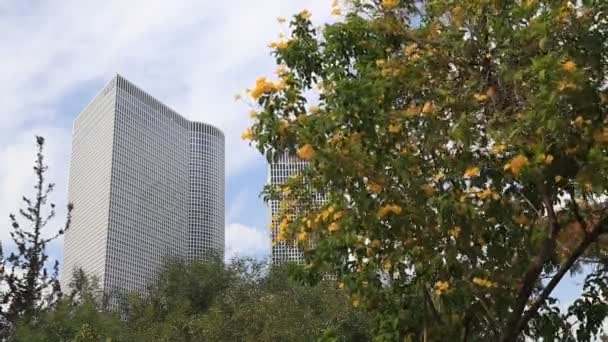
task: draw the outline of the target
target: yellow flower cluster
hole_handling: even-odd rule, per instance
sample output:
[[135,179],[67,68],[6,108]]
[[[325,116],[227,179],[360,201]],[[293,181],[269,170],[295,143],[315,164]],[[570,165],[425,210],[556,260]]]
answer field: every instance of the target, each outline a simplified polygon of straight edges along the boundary
[[284,49],[288,47],[289,43],[289,42],[284,40],[280,40],[276,42],[271,42],[268,46],[273,49]]
[[570,60],[568,60],[561,64],[561,66],[562,70],[568,73],[572,73],[576,71],[577,70],[577,66],[576,63]]
[[550,154],[544,154],[543,157],[543,161],[546,165],[550,165],[554,159],[554,156]]
[[418,49],[418,44],[416,43],[413,43],[409,44],[404,48],[404,52],[406,56],[409,56],[416,52]]
[[296,239],[301,242],[304,241],[306,241],[308,235],[306,231],[302,231],[297,234]]
[[253,99],[257,99],[264,94],[284,89],[285,84],[280,82],[279,83],[275,83],[268,81],[265,77],[261,77],[256,80],[255,88],[250,91],[250,94]]
[[465,170],[464,175],[465,178],[475,178],[480,176],[480,169],[477,167],[470,167]]
[[461,228],[458,226],[456,226],[454,227],[447,232],[452,236],[452,237],[457,238],[460,236],[461,232]]
[[500,199],[500,195],[499,195],[490,188],[486,188],[486,189],[477,193],[476,195],[479,199],[484,200],[491,199],[496,200]]
[[378,218],[383,218],[387,216],[392,213],[393,214],[398,215],[402,212],[402,208],[398,205],[394,204],[390,204],[383,206],[378,210],[377,214]]
[[283,241],[287,239],[287,233],[288,227],[291,222],[288,218],[283,218],[283,219],[279,225],[278,229],[278,233],[277,238],[276,236],[277,241]]
[[341,14],[341,10],[340,5],[338,0],[334,0],[332,3],[332,9],[331,14],[336,16],[340,16]]
[[448,291],[450,287],[450,283],[447,281],[437,281],[434,286],[436,295],[440,296],[447,292]]
[[312,14],[311,12],[306,9],[304,9],[298,14],[303,18],[309,20],[311,18]]
[[608,143],[608,128],[604,128],[601,130],[599,130],[595,132],[594,131],[593,138],[596,142],[607,143]]
[[340,227],[338,223],[334,222],[333,222],[328,226],[328,230],[331,232],[334,232],[338,230],[339,230]]
[[529,165],[529,161],[527,157],[524,155],[520,154],[511,159],[511,161],[504,166],[504,170],[506,171],[510,171],[513,175],[519,175],[522,169],[527,166]]
[[507,146],[503,144],[495,144],[492,148],[492,152],[495,154],[499,154],[503,152],[507,149]]
[[495,282],[493,282],[487,279],[476,277],[475,276],[472,280],[472,282],[479,286],[489,288],[495,288],[497,287],[497,283]]
[[576,126],[581,127],[585,124],[590,124],[591,122],[591,120],[589,119],[586,120],[581,116],[580,115],[575,118],[575,120],[571,123]]
[[397,8],[399,5],[400,0],[382,0],[382,7],[389,10]]
[[423,105],[422,112],[422,113],[426,114],[430,114],[434,109],[432,102],[428,101]]
[[251,128],[249,128],[241,135],[241,139],[244,140],[251,140],[255,137],[254,136],[253,132]]
[[379,193],[383,190],[383,186],[379,184],[372,182],[371,182],[367,185],[367,189],[372,192],[375,193]]
[[390,123],[389,122],[388,131],[391,133],[395,134],[400,132],[401,130],[401,125],[399,124],[400,123],[395,121]]
[[479,102],[484,102],[488,100],[488,96],[484,94],[473,94],[474,98]]
[[314,149],[311,144],[305,144],[305,145],[298,149],[297,152],[298,157],[304,160],[308,161],[312,159],[315,153]]

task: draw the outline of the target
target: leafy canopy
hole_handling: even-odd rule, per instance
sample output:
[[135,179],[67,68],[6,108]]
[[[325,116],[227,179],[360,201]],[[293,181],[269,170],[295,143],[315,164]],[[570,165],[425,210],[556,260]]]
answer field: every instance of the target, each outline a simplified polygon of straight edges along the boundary
[[[309,11],[300,12],[289,22],[290,36],[270,45],[278,65],[276,81],[260,77],[251,91],[253,126],[242,135],[270,160],[285,150],[309,162],[308,169],[277,188],[266,187],[265,197],[282,201],[278,239],[295,240],[304,249],[309,277],[318,279],[323,272],[335,273],[350,293],[352,304],[370,309],[376,316],[376,340],[491,340],[514,341],[524,335],[532,338],[588,340],[598,332],[607,313],[606,260],[600,244],[608,230],[606,204],[608,177],[608,2],[553,0],[432,0],[356,0],[333,4],[337,22],[314,28]],[[583,260],[595,270],[586,282],[584,295],[566,312],[558,311],[550,294],[556,285]],[[315,208],[313,198],[323,193],[329,201],[321,208]]]

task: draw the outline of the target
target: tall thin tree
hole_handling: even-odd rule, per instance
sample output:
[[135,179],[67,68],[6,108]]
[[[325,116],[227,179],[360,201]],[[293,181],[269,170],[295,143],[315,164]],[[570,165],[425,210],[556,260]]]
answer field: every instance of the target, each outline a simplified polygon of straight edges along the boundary
[[41,309],[51,306],[62,296],[58,278],[59,263],[55,260],[52,271],[47,263],[49,258],[46,249],[49,243],[63,234],[70,227],[73,204],[68,204],[66,221],[63,227],[50,237],[44,237],[43,230],[55,215],[55,204],[48,202],[49,193],[53,191],[54,183],[46,183],[45,177],[48,167],[45,163],[44,153],[44,137],[36,136],[37,155],[33,169],[35,174],[34,197],[23,196],[24,208],[19,210],[20,221],[16,214],[10,214],[11,230],[10,235],[16,249],[5,258],[0,244],[0,335],[6,336],[17,319],[23,317],[30,317]]

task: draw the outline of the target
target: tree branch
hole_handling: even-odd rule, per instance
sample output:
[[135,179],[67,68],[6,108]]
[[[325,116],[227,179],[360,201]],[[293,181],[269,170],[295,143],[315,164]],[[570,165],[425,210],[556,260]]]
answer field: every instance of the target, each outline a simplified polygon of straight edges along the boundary
[[515,341],[519,332],[518,326],[528,300],[538,280],[543,268],[544,263],[552,253],[555,248],[555,243],[560,227],[556,214],[554,210],[552,201],[548,194],[545,186],[538,187],[542,191],[543,203],[546,208],[549,222],[548,229],[548,234],[542,245],[540,253],[534,258],[524,277],[522,286],[516,300],[511,314],[502,335],[500,339],[501,342],[510,342]]
[[570,256],[566,262],[560,266],[558,271],[526,312],[517,323],[516,330],[518,333],[529,321],[536,313],[545,300],[546,300],[553,290],[572,266],[593,242],[595,242],[600,234],[603,230],[602,227],[608,224],[608,217],[606,217],[595,226],[590,233],[586,235],[584,239]]

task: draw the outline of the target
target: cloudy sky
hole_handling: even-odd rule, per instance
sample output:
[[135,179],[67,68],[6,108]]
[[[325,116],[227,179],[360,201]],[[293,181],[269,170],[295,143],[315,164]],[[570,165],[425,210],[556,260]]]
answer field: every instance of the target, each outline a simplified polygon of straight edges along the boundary
[[[234,96],[253,84],[256,77],[273,73],[274,64],[267,45],[286,29],[277,22],[276,17],[287,17],[303,9],[313,12],[313,21],[320,23],[329,20],[332,2],[325,0],[266,0],[262,1],[236,0],[228,2],[201,0],[184,1],[125,0],[9,1],[0,0],[0,120],[0,210],[4,223],[0,223],[0,240],[8,240],[8,213],[17,211],[22,194],[31,194],[33,182],[34,134],[47,137],[49,177],[58,186],[51,199],[60,207],[65,207],[70,149],[71,123],[80,111],[115,74],[119,73],[190,119],[203,121],[220,127],[226,135],[227,159],[226,247],[229,256],[263,256],[269,253],[270,244],[267,231],[268,211],[258,195],[266,179],[266,165],[263,159],[239,137],[248,125],[248,106],[234,100]],[[52,255],[61,259],[62,240],[50,246]],[[61,218],[54,222],[59,227]]]
[[[115,74],[119,73],[190,119],[201,120],[220,127],[225,132],[227,149],[226,243],[228,258],[236,255],[260,257],[268,255],[270,247],[268,236],[268,211],[258,195],[266,179],[266,165],[263,159],[239,137],[248,125],[247,106],[234,100],[234,96],[253,84],[256,77],[273,73],[274,65],[267,46],[283,30],[276,20],[306,9],[313,13],[313,23],[330,22],[331,0],[235,0],[228,2],[204,0],[129,0],[104,0],[20,1],[0,0],[0,152],[0,218],[0,240],[8,240],[8,213],[17,211],[22,194],[30,194],[33,183],[34,134],[47,137],[49,177],[58,186],[51,199],[61,207],[65,206],[70,148],[71,122],[84,107]],[[560,297],[569,302],[581,279],[574,279],[557,289]],[[61,260],[63,243],[59,240],[49,248],[52,256]]]

